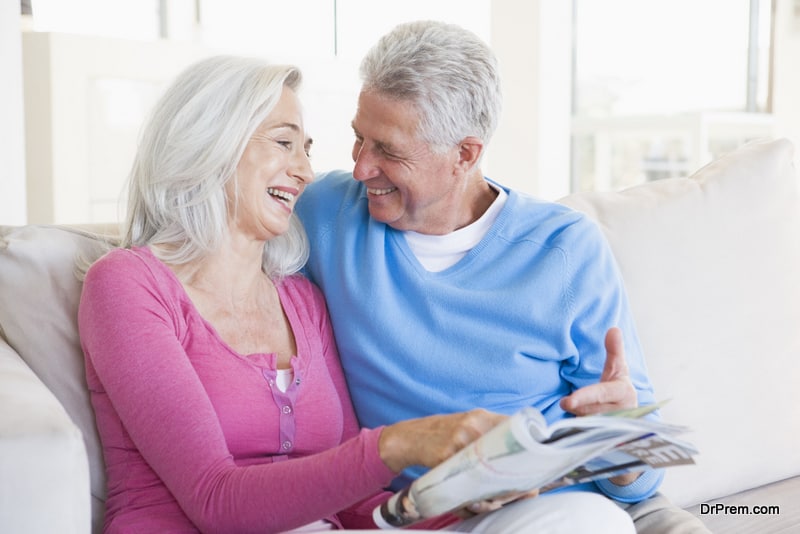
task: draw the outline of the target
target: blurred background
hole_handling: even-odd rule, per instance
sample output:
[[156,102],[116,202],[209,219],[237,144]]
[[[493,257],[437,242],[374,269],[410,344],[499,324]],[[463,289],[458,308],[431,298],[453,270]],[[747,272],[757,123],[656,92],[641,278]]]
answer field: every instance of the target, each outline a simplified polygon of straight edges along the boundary
[[155,99],[180,69],[198,58],[218,53],[254,55],[301,66],[306,79],[302,93],[309,133],[315,139],[312,163],[317,171],[350,167],[351,129],[358,89],[358,62],[367,49],[396,23],[418,19],[438,19],[468,27],[492,45],[498,56],[504,81],[504,110],[498,131],[489,146],[483,171],[495,180],[544,198],[555,199],[574,191],[615,190],[657,179],[686,176],[711,160],[751,139],[781,136],[800,141],[800,0],[293,0],[0,0],[0,164],[0,224],[114,222],[124,216],[123,188],[142,122]]

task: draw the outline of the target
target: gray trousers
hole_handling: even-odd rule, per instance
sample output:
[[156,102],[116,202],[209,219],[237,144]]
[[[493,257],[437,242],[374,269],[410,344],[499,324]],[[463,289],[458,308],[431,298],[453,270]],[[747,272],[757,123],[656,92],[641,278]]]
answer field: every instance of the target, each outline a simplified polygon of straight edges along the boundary
[[710,530],[703,524],[701,520],[689,512],[675,506],[663,495],[658,493],[641,502],[632,504],[618,503],[632,517],[637,534],[710,534]]

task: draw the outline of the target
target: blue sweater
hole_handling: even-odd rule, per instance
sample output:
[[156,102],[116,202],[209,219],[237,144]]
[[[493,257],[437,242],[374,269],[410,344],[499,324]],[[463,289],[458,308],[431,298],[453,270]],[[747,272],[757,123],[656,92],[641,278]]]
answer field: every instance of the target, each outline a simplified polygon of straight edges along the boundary
[[[406,242],[403,233],[369,217],[365,187],[345,172],[338,171],[319,176],[301,197],[297,210],[312,242],[307,274],[325,293],[340,354],[359,422],[369,428],[415,417],[466,410],[476,407],[509,414],[528,404],[539,409],[550,422],[568,416],[559,406],[560,399],[578,388],[598,382],[605,359],[604,337],[610,327],[619,325],[624,335],[626,356],[640,405],[653,403],[653,394],[616,262],[601,232],[588,218],[561,205],[539,201],[509,189],[506,204],[486,236],[458,263],[442,272],[428,272],[419,263]],[[572,489],[600,490],[621,501],[636,502],[655,492],[663,475],[659,472],[649,472],[632,485],[620,488],[607,481],[581,485]],[[411,469],[394,482],[396,490],[422,471]]]

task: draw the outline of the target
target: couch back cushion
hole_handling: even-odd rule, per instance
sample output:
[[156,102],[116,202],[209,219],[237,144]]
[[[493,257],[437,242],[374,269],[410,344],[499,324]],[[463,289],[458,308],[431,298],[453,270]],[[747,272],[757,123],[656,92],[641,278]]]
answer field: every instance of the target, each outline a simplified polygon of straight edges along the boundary
[[648,367],[658,399],[672,399],[662,411],[665,419],[694,429],[685,437],[700,448],[696,466],[674,468],[668,472],[662,490],[678,504],[689,505],[800,474],[800,224],[800,201],[791,145],[787,140],[751,143],[715,161],[688,178],[660,180],[615,193],[584,193],[569,195],[561,201],[593,217],[604,230],[623,273]]
[[102,513],[102,503],[105,498],[105,479],[103,458],[85,379],[84,362],[77,329],[77,312],[82,284],[77,275],[77,261],[92,261],[106,250],[108,241],[99,234],[64,227],[46,226],[24,226],[20,227],[0,227],[0,333],[56,396],[82,432],[89,457],[95,524]]

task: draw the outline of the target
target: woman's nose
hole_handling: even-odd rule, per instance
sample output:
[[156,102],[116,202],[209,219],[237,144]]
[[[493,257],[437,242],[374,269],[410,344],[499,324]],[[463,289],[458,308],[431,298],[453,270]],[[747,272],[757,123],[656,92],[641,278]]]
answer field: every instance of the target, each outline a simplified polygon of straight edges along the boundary
[[298,180],[305,184],[311,183],[314,179],[314,175],[309,156],[304,150],[294,158],[295,162],[292,174]]

